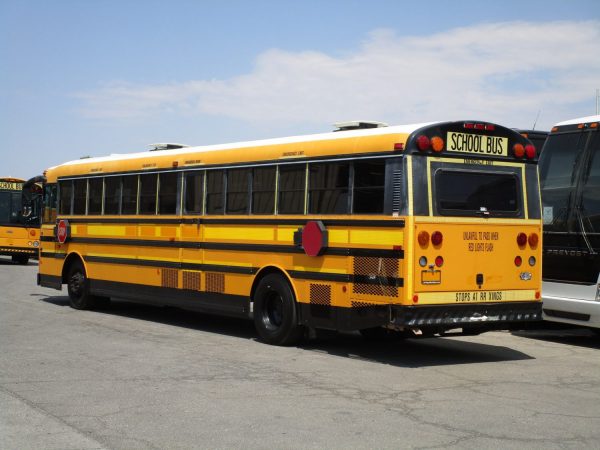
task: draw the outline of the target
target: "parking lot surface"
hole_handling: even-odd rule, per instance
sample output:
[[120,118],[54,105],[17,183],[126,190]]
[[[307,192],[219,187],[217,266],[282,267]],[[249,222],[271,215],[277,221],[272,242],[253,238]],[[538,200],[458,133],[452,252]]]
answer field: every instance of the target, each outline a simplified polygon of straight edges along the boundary
[[465,449],[528,448],[565,449],[598,448],[600,437],[600,339],[588,331],[547,329],[516,332],[491,332],[479,336],[409,340],[379,343],[365,342],[357,333],[315,338],[298,347],[282,348],[259,343],[251,322],[116,301],[103,311],[76,311],[69,307],[65,289],[61,292],[35,286],[37,262],[21,267],[2,259],[0,273],[0,449],[321,448],[448,448]]

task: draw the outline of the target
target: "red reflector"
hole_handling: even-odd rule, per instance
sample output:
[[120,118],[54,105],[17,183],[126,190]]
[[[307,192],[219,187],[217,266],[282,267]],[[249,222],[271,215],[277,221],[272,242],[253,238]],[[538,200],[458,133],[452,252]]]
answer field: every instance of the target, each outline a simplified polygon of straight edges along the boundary
[[429,233],[426,231],[421,231],[418,235],[418,241],[420,246],[427,246],[429,242]]
[[402,251],[402,246],[400,245],[394,245],[393,248],[394,251]]
[[35,236],[35,231],[34,230],[30,230],[30,233],[29,233],[31,237]]
[[464,123],[463,127],[466,129],[472,129],[474,128],[474,124],[472,123]]
[[520,247],[525,246],[525,245],[527,242],[527,235],[524,233],[522,232],[517,235],[517,243]]
[[178,161],[173,161],[172,163],[172,167],[178,167]]
[[418,303],[418,299],[419,301],[418,295],[414,294],[416,295],[413,295],[412,301],[415,303]]
[[429,149],[431,144],[430,140],[427,136],[423,135],[421,135],[417,137],[416,142],[417,146],[420,151],[424,151]]
[[492,131],[496,130],[495,129],[495,125],[490,124],[486,124],[485,126],[485,130]]
[[475,129],[480,130],[484,130],[484,125],[482,124],[475,124],[474,127]]
[[395,143],[394,146],[394,150],[399,151],[403,151],[404,149],[404,143]]
[[520,267],[522,263],[522,258],[520,256],[516,256],[514,260],[515,266]]
[[535,158],[536,154],[536,150],[534,145],[530,144],[529,144],[525,146],[525,152],[528,159],[532,159]]
[[537,247],[539,240],[539,238],[537,234],[535,233],[531,233],[528,238],[528,242],[530,246],[530,247],[534,248]]
[[441,245],[443,241],[443,236],[441,232],[437,231],[436,231],[432,233],[431,238],[432,244],[436,246]]
[[437,267],[441,267],[443,265],[444,261],[443,257],[441,256],[437,256],[435,260],[435,264]]
[[542,294],[538,291],[536,291],[535,296],[536,299],[540,299],[541,295]]
[[513,146],[513,150],[514,154],[517,158],[521,158],[523,157],[525,153],[525,149],[523,145],[519,143],[518,143]]

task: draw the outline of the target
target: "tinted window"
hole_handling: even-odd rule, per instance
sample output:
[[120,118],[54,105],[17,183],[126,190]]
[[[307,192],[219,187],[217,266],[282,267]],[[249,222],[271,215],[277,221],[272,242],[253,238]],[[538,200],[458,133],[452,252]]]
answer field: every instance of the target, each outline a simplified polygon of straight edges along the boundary
[[353,202],[353,213],[383,213],[384,207],[385,161],[360,161],[354,163],[354,179]]
[[140,176],[140,183],[139,214],[156,214],[157,185],[157,174],[145,174]]
[[276,167],[271,167],[254,168],[253,172],[252,183],[252,212],[255,214],[273,214],[275,207],[275,193]]
[[228,171],[227,176],[227,214],[247,214],[249,210],[249,181],[250,169],[233,169]]
[[435,193],[439,213],[447,215],[474,215],[481,212],[481,208],[485,208],[491,215],[506,215],[515,216],[519,210],[519,201],[517,184],[519,179],[512,173],[472,172],[439,169],[435,174]]
[[122,214],[136,214],[137,210],[138,177],[137,175],[132,175],[128,176],[124,176],[122,179],[122,198],[121,202]]
[[223,214],[224,211],[223,206],[223,174],[225,173],[221,170],[212,170],[207,172],[206,177],[207,177],[206,190],[206,214]]
[[290,166],[281,166],[279,169],[279,182],[278,205],[278,212],[281,214],[304,214],[304,208],[305,189],[306,179],[306,165],[292,165]]
[[73,210],[73,214],[85,214],[86,212],[87,183],[87,180],[74,180],[74,191]]
[[57,196],[57,184],[46,184],[44,191],[44,196],[43,205],[44,209],[43,216],[43,223],[51,223],[55,222],[56,218]]
[[186,174],[185,189],[186,189],[185,200],[185,211],[188,213],[194,213],[201,214],[203,211],[203,201],[204,179],[204,172],[196,172],[192,173]]
[[541,193],[542,197],[543,216],[545,231],[566,231],[568,215],[575,181],[573,169],[581,154],[580,140],[583,133],[577,132],[568,134],[550,135],[546,142],[539,164]]
[[59,206],[60,210],[60,214],[71,214],[72,189],[72,181],[59,181],[60,199]]
[[103,178],[93,178],[89,180],[89,189],[88,210],[88,214],[93,215],[97,215],[102,213]]
[[121,177],[107,177],[105,180],[104,203],[104,214],[119,214],[119,207],[121,192]]
[[584,224],[586,232],[600,233],[600,132],[593,132],[590,137],[591,159],[589,167],[589,171],[585,176],[582,198],[582,210],[584,218]]
[[323,163],[323,164],[310,164],[309,187],[309,213],[328,214],[343,214],[348,213],[349,175],[349,163]]
[[159,214],[176,214],[177,206],[177,184],[179,178],[177,173],[161,173],[159,176]]

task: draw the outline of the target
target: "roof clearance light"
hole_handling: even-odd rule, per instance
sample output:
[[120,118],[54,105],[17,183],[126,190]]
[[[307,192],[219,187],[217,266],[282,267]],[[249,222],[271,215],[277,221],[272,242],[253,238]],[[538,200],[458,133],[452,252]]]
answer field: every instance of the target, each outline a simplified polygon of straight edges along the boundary
[[474,128],[477,130],[484,130],[484,124],[476,124],[475,123]]
[[474,124],[472,123],[464,123],[463,126],[465,129],[472,129],[474,128]]
[[519,247],[522,247],[526,245],[527,241],[527,236],[525,233],[521,232],[517,235],[517,239],[516,240]]
[[404,143],[395,143],[394,146],[394,150],[397,151],[403,151],[404,149]]
[[425,135],[421,135],[417,137],[416,142],[417,146],[420,151],[425,151],[429,149],[430,149],[431,145],[430,139]]
[[431,236],[432,245],[437,246],[441,245],[443,241],[443,237],[442,233],[438,231],[434,231]]
[[435,136],[431,138],[431,146],[434,152],[441,152],[444,148],[445,144],[443,139],[439,136]]
[[554,132],[558,130],[558,127],[556,126],[552,128],[551,131],[552,132]]
[[525,153],[525,149],[523,145],[519,143],[515,144],[514,143],[513,150],[514,154],[517,158],[521,158],[523,157]]
[[596,123],[591,123],[590,126],[590,128],[598,128],[598,124],[599,126],[598,122],[594,122]]
[[495,125],[491,124],[486,124],[485,126],[485,130],[490,131],[494,131],[495,129]]
[[532,159],[535,158],[536,154],[536,150],[534,145],[530,144],[527,144],[525,147],[525,152],[528,159]]

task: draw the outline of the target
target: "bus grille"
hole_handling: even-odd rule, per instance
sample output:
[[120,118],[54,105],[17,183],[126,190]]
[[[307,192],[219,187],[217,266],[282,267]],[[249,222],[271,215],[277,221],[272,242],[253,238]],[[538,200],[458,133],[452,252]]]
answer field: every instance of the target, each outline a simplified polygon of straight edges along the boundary
[[199,291],[201,287],[201,279],[200,272],[188,271],[182,271],[183,279],[183,289]]
[[206,291],[210,292],[221,293],[225,292],[225,278],[224,274],[218,273],[212,273],[206,272]]
[[[376,280],[380,279],[397,278],[399,270],[399,260],[395,258],[359,257],[355,257],[353,263],[355,276],[365,276]],[[358,282],[353,284],[353,293],[360,294],[394,297],[398,296],[398,287],[384,284],[380,282],[375,281],[372,283],[362,283]]]
[[331,286],[322,284],[310,284],[310,304],[315,305],[331,306]]
[[162,287],[173,288],[178,288],[178,269],[162,269],[162,274],[161,272],[162,277],[161,284]]

